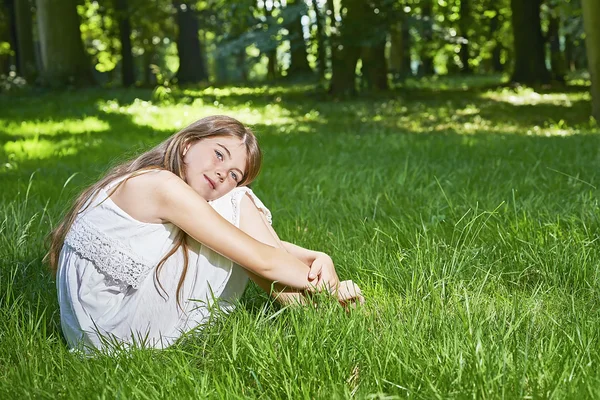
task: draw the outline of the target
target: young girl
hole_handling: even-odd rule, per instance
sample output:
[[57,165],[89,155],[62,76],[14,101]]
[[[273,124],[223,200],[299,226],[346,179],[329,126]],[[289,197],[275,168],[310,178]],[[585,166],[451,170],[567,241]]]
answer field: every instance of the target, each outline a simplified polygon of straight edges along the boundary
[[280,241],[270,225],[271,213],[248,187],[258,174],[261,162],[261,153],[253,133],[236,120],[225,116],[213,116],[199,120],[139,157],[117,167],[82,193],[64,219],[52,233],[51,247],[48,255],[51,266],[57,273],[57,285],[63,331],[69,346],[104,348],[109,341],[127,345],[135,342],[144,346],[163,348],[173,343],[181,334],[198,326],[207,320],[211,305],[217,298],[219,306],[228,310],[242,293],[249,277],[283,303],[302,302],[304,291],[328,289],[345,305],[364,301],[359,288],[350,281],[339,282],[330,256]]

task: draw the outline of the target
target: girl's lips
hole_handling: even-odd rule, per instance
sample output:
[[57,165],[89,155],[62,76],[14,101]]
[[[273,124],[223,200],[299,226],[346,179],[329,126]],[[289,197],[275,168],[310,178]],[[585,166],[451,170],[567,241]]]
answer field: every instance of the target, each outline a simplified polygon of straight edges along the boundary
[[205,175],[204,176],[204,177],[213,190],[215,189],[215,185],[213,181]]

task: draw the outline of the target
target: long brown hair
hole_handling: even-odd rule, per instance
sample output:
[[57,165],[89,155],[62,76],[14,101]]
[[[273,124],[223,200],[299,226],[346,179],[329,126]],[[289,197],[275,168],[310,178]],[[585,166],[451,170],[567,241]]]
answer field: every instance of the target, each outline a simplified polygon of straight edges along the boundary
[[[185,181],[185,164],[183,160],[183,152],[186,145],[209,137],[226,136],[239,138],[246,147],[247,157],[245,174],[237,186],[248,185],[256,178],[260,170],[262,155],[255,136],[252,131],[235,119],[226,116],[218,115],[203,118],[193,123],[150,150],[131,160],[115,167],[107,173],[104,177],[81,193],[58,226],[50,234],[50,247],[46,257],[53,272],[57,272],[59,256],[66,236],[77,216],[82,211],[85,204],[97,195],[99,190],[120,177],[127,176],[119,185],[142,171],[152,169],[162,169],[167,170],[175,174]],[[179,298],[188,267],[188,253],[187,234],[181,229],[177,236],[173,247],[158,264],[155,270],[155,276],[160,286],[164,290],[158,281],[159,273],[167,259],[181,248],[183,249],[184,265],[177,288],[177,301],[179,305]]]

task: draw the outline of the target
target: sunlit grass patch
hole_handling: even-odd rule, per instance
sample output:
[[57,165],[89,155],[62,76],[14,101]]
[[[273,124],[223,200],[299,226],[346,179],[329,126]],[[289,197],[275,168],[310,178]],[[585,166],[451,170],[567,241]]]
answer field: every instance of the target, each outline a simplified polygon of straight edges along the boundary
[[[600,261],[600,182],[598,129],[589,122],[589,98],[585,90],[465,89],[459,79],[449,87],[401,88],[391,94],[332,102],[310,87],[174,89],[158,99],[148,90],[120,90],[49,94],[12,101],[0,98],[0,398],[414,398],[592,398],[600,396]],[[331,253],[342,279],[355,279],[366,293],[367,306],[348,313],[324,298],[317,308],[280,308],[255,286],[249,287],[236,310],[163,352],[144,350],[85,358],[67,350],[60,331],[54,281],[43,263],[45,234],[56,224],[73,196],[113,164],[157,143],[197,118],[218,113],[238,118],[256,129],[265,157],[263,171],[252,188],[273,212],[274,226],[284,240]],[[482,89],[491,82],[481,79]]]
[[0,119],[0,129],[4,130],[5,134],[9,136],[38,136],[42,135],[47,136],[55,136],[63,133],[75,135],[84,133],[101,132],[108,130],[110,126],[107,122],[101,120],[95,116],[90,116],[79,119],[73,119],[69,118],[56,120],[27,120],[19,122],[14,120],[4,120]]
[[534,88],[517,88],[519,89],[508,88],[498,91],[499,90],[488,91],[482,94],[482,98],[487,98],[508,103],[514,105],[527,105],[550,104],[557,105],[563,107],[573,107],[573,102],[580,101],[590,101],[591,97],[589,92],[585,91],[573,93],[539,93]]
[[157,105],[150,101],[136,99],[130,104],[122,105],[116,100],[103,101],[98,104],[98,108],[107,114],[126,115],[131,117],[133,123],[139,126],[145,126],[150,129],[169,130],[178,130],[201,118],[212,115],[224,114],[232,116],[248,125],[262,124],[267,125],[279,125],[293,123],[294,120],[290,117],[289,112],[286,108],[278,104],[268,104],[263,107],[256,108],[249,102],[242,104],[235,104],[228,106],[226,100],[222,104],[217,100],[209,102],[199,97],[188,104],[177,104]]

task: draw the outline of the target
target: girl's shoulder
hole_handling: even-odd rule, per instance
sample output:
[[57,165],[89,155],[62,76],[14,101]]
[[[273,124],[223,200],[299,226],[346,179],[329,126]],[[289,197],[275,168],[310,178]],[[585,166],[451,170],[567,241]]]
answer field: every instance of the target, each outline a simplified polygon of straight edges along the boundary
[[136,171],[132,173],[124,175],[113,180],[106,185],[103,189],[108,191],[115,188],[119,187],[121,183],[127,183],[134,182],[138,185],[160,184],[172,179],[180,179],[172,172],[162,169],[145,169],[147,170]]
[[107,189],[107,195],[114,204],[134,219],[146,223],[163,223],[161,207],[163,206],[161,199],[163,191],[170,191],[172,186],[178,181],[186,185],[181,179],[171,172],[164,170],[153,169],[134,173],[124,178],[111,183]]

